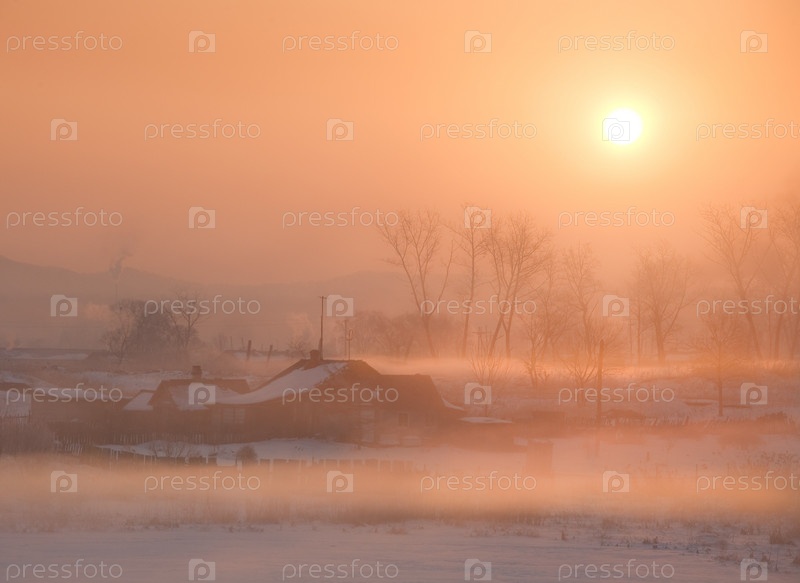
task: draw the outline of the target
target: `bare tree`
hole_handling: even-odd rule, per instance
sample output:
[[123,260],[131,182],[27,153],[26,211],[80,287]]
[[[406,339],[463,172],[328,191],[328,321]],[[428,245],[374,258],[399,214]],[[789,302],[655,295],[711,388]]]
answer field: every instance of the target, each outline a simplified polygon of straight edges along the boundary
[[699,337],[694,340],[694,346],[707,373],[716,386],[718,395],[718,415],[722,417],[724,410],[724,387],[726,380],[732,376],[742,356],[741,352],[744,342],[740,322],[737,318],[722,314],[713,313],[702,316],[703,331]]
[[112,307],[111,311],[114,324],[112,328],[105,333],[104,338],[109,353],[116,357],[118,365],[121,365],[130,352],[134,333],[136,329],[138,318],[136,312],[137,308],[141,309],[143,307],[132,300],[120,300]]
[[563,297],[563,279],[554,251],[547,252],[542,268],[542,279],[534,290],[533,295],[535,299],[535,311],[526,316],[524,330],[529,346],[529,352],[526,358],[522,360],[528,374],[533,390],[537,389],[542,381],[546,380],[547,374],[541,369],[541,365],[549,349],[552,357],[556,355],[555,347],[558,341],[565,332],[569,315]]
[[638,319],[653,328],[659,364],[664,364],[666,360],[666,344],[676,331],[676,324],[681,312],[690,302],[688,291],[690,272],[688,259],[678,256],[672,247],[663,242],[652,247],[639,251],[635,272],[635,283],[637,306],[641,311]]
[[[607,354],[618,347],[621,330],[618,318],[601,315],[600,285],[596,276],[597,260],[587,245],[578,245],[577,247],[568,249],[561,255],[564,272],[565,292],[572,314],[572,324],[566,336],[566,356],[562,357],[562,361],[576,387],[586,387],[588,383],[599,376],[601,359],[603,350]],[[599,390],[603,387],[595,387]]]
[[[770,232],[772,247],[774,253],[776,266],[778,294],[779,298],[787,302],[791,300],[792,290],[800,290],[800,223],[800,202],[789,200],[772,214],[772,220]],[[775,326],[772,332],[772,356],[776,359],[781,358],[781,340],[786,320],[792,316],[783,310],[777,312]],[[790,332],[790,350],[789,357],[793,359],[797,338],[797,325]],[[793,314],[797,322],[797,314]]]
[[[461,253],[463,263],[467,273],[467,301],[469,306],[473,305],[475,298],[478,282],[479,262],[481,257],[485,254],[486,248],[483,236],[485,232],[485,217],[483,213],[469,212],[476,207],[463,205],[465,220],[463,228],[456,226],[454,230],[456,244]],[[470,325],[471,310],[466,310],[459,350],[459,355],[463,357],[467,356],[467,349]]]
[[148,314],[145,309],[145,302],[141,300],[122,299],[111,309],[114,314],[113,326],[104,335],[104,340],[110,352],[117,358],[120,363],[126,358],[133,356],[140,358],[161,358],[167,354],[174,354],[179,344],[175,329],[169,315],[159,312]]
[[486,246],[492,267],[492,284],[499,303],[507,308],[499,310],[497,321],[488,347],[489,353],[493,353],[501,333],[505,335],[505,354],[508,359],[511,355],[512,331],[517,304],[530,298],[523,297],[523,291],[529,288],[535,275],[541,271],[546,260],[550,236],[547,231],[536,228],[530,215],[524,213],[514,216],[507,221],[495,220],[486,238]]
[[174,328],[177,342],[177,351],[183,356],[187,355],[191,343],[197,336],[197,327],[200,322],[209,318],[211,314],[208,305],[208,301],[197,291],[179,290],[175,295],[175,305],[181,306],[181,309],[167,311]]
[[[507,359],[490,351],[488,343],[483,340],[483,334],[480,335],[481,340],[473,346],[469,354],[469,362],[475,378],[481,385],[491,386],[492,398],[497,396],[502,386],[506,385],[510,372],[510,361]],[[488,402],[485,409],[488,414]]]
[[[711,250],[711,259],[720,265],[730,277],[739,300],[746,302],[750,301],[750,294],[756,278],[759,262],[754,256],[757,249],[756,245],[761,229],[755,227],[748,221],[743,225],[741,213],[736,213],[730,205],[708,207],[701,213],[705,223],[703,235]],[[762,350],[757,327],[752,311],[747,309],[745,315],[751,342],[757,358],[762,359]]]
[[[394,257],[389,261],[401,268],[408,282],[416,308],[419,312],[430,356],[436,357],[438,353],[432,334],[431,321],[436,309],[429,309],[429,306],[438,306],[445,291],[454,254],[454,246],[451,244],[445,253],[442,265],[443,274],[440,285],[436,286],[433,281],[434,268],[445,244],[442,237],[444,226],[439,214],[430,210],[419,210],[415,212],[398,212],[399,220],[394,226],[384,225],[379,227],[382,236],[394,253]],[[433,291],[437,286],[439,291]]]

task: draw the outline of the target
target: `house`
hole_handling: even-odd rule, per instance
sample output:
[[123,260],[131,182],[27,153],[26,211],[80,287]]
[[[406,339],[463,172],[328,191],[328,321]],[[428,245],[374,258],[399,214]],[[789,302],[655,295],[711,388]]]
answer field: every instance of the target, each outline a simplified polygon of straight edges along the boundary
[[321,360],[317,351],[312,351],[311,357],[297,362],[275,376],[264,385],[249,393],[218,398],[212,408],[212,425],[218,434],[229,436],[237,441],[254,441],[277,437],[309,437],[370,445],[417,445],[438,439],[442,433],[455,419],[461,410],[447,403],[438,392],[430,377],[423,375],[383,375],[362,360]]
[[195,365],[187,378],[162,380],[154,390],[142,390],[123,406],[113,441],[129,441],[138,436],[142,439],[171,437],[186,438],[191,436],[200,441],[211,433],[210,429],[211,408],[217,399],[225,399],[250,392],[250,387],[245,379],[224,379],[204,377],[201,367]]

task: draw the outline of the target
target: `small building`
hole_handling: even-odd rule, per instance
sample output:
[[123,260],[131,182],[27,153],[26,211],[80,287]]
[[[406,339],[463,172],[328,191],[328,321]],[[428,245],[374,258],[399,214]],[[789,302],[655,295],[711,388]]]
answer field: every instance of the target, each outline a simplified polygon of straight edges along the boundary
[[438,392],[431,378],[425,375],[383,375],[362,360],[321,360],[317,351],[312,351],[311,357],[295,363],[252,392],[218,399],[213,407],[212,423],[219,435],[227,435],[238,441],[254,441],[278,437],[307,437],[372,445],[417,445],[436,440],[461,411],[446,402]]
[[182,439],[189,438],[201,441],[214,432],[211,429],[211,409],[218,399],[225,399],[250,392],[250,387],[245,379],[221,379],[204,377],[200,366],[195,366],[188,378],[163,380],[154,390],[142,390],[123,406],[113,440],[126,442],[157,438],[174,437]]

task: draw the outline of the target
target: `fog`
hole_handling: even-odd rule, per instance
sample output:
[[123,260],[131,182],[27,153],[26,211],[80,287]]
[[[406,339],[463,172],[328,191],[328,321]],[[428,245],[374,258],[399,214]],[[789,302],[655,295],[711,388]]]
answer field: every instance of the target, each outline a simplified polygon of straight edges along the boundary
[[360,2],[116,4],[85,0],[61,6],[8,0],[0,6],[2,125],[0,175],[0,578],[143,581],[507,581],[670,580],[690,582],[797,581],[800,574],[800,197],[796,3],[784,0],[761,4],[601,2],[444,3],[428,6]]

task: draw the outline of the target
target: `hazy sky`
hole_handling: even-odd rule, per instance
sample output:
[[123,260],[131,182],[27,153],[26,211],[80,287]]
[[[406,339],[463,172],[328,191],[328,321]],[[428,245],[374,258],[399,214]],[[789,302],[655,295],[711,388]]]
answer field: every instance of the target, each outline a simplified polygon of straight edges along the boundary
[[[388,253],[372,229],[358,225],[403,208],[434,207],[454,223],[464,222],[460,203],[468,202],[499,214],[526,208],[561,241],[591,240],[607,257],[627,256],[631,245],[664,236],[691,251],[699,206],[712,200],[757,205],[797,187],[800,131],[800,84],[798,79],[800,3],[795,0],[690,2],[346,2],[59,2],[0,0],[2,133],[0,253],[12,259],[100,272],[121,252],[131,253],[127,266],[203,281],[263,282],[314,279],[381,267]],[[559,227],[559,212],[626,211],[630,207],[675,219],[673,227]],[[616,108],[631,108],[641,116],[643,131],[637,142],[621,145],[603,138],[603,119]],[[312,211],[344,212],[356,226],[284,226]],[[28,212],[65,213],[80,226],[39,226]],[[119,226],[88,226],[85,217],[102,211]],[[199,228],[208,217],[194,206],[215,211],[215,228]],[[475,137],[480,124],[494,136]]]

